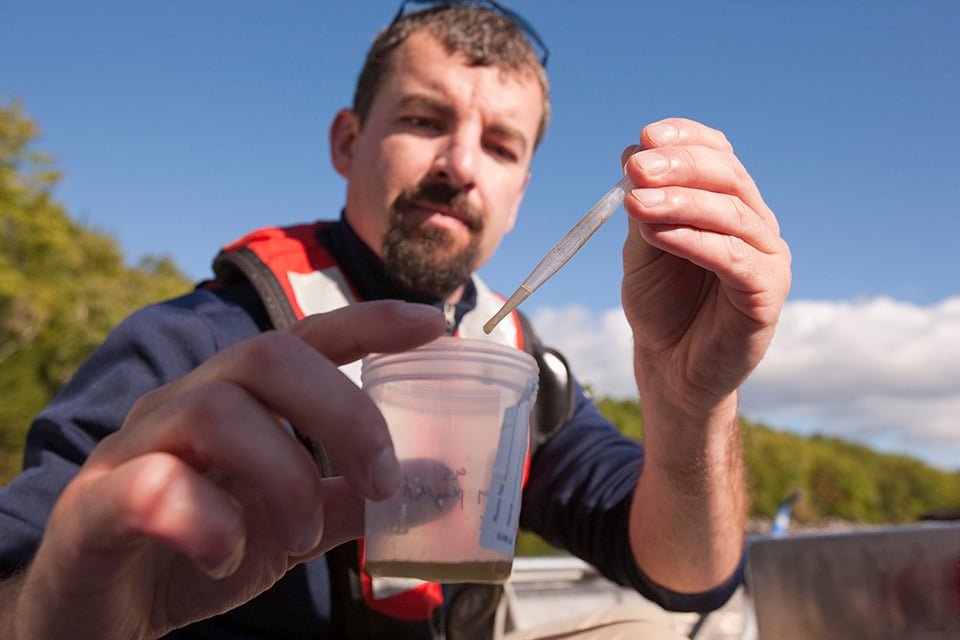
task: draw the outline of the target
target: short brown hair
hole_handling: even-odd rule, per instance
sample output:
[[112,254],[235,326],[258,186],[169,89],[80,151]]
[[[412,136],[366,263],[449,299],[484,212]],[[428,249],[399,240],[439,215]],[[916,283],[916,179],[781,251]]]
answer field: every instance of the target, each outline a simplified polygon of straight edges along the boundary
[[465,55],[470,66],[492,66],[516,72],[530,71],[540,83],[543,95],[542,117],[535,141],[536,146],[542,140],[550,119],[549,87],[544,67],[529,41],[517,24],[508,18],[486,8],[464,5],[450,5],[431,8],[402,16],[378,35],[368,53],[355,90],[353,108],[362,126],[385,77],[391,72],[392,53],[415,32],[424,29],[436,37],[451,54],[458,53]]

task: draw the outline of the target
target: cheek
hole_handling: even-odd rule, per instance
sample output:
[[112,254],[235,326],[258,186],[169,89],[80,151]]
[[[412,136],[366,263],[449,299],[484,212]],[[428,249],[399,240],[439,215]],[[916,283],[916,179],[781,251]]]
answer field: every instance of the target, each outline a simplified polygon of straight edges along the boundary
[[369,222],[376,220],[380,232],[385,231],[387,212],[404,186],[404,161],[402,156],[390,153],[384,148],[370,148],[358,153],[348,188],[354,192],[356,199],[364,203],[364,207],[371,216]]
[[[519,197],[498,199],[494,205],[496,213],[486,221],[484,236],[482,243],[482,252],[484,261],[490,257],[499,245],[504,235],[511,230],[515,219],[515,213],[519,204]],[[509,193],[505,189],[503,193]]]
[[379,173],[379,178],[387,184],[389,189],[401,189],[418,184],[429,171],[432,164],[433,156],[428,149],[407,143],[399,138],[393,139],[387,138],[383,143],[378,151],[375,162]]
[[496,219],[492,224],[496,229],[499,236],[509,232],[512,228],[523,197],[525,181],[511,175],[506,179],[500,182],[500,187],[494,193],[496,212]]
[[490,230],[494,236],[499,239],[510,230],[512,221],[511,206],[509,203],[501,204],[495,219],[489,221],[489,226]]

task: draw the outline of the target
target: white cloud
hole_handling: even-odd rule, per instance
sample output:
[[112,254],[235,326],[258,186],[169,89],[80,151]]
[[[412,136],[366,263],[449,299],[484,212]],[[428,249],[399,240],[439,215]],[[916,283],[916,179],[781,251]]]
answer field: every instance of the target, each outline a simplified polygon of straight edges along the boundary
[[[772,426],[807,433],[833,435],[871,446],[879,450],[906,453],[947,469],[960,469],[960,297],[956,297],[925,307],[883,298],[849,301],[791,301],[786,305],[774,340],[763,362],[745,386],[741,403],[743,415]],[[579,380],[591,386],[598,395],[636,398],[632,374],[630,332],[619,308],[595,314],[582,307],[574,306],[562,309],[539,308],[532,316],[543,341],[561,348],[570,361]]]
[[562,309],[540,308],[531,316],[536,332],[543,342],[560,350],[570,363],[578,380],[592,388],[596,395],[619,397],[637,397],[632,368],[632,335],[620,308],[593,314],[584,306],[573,305]]

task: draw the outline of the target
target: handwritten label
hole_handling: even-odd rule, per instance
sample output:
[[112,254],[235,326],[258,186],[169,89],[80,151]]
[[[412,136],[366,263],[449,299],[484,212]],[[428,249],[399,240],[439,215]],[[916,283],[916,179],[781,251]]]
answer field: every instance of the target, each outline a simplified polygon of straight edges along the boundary
[[440,483],[429,484],[424,482],[420,477],[413,477],[405,476],[403,486],[401,490],[404,498],[410,502],[417,502],[421,500],[426,500],[434,505],[438,512],[449,511],[451,507],[450,498],[463,509],[463,497],[464,493],[459,484],[459,480],[467,474],[465,467],[455,470],[447,470],[442,474]]
[[527,425],[530,409],[528,396],[519,403],[505,411],[500,437],[481,527],[480,542],[482,547],[511,557],[515,549],[520,510],[522,476],[525,464],[528,441]]
[[458,508],[463,511],[464,493],[460,483],[467,474],[466,468],[451,469],[436,460],[419,458],[401,461],[401,465],[405,467],[404,483],[399,492],[390,500],[382,504],[382,510],[388,509],[392,512],[388,514],[381,511],[387,532],[394,535],[407,535],[411,529],[433,521]]

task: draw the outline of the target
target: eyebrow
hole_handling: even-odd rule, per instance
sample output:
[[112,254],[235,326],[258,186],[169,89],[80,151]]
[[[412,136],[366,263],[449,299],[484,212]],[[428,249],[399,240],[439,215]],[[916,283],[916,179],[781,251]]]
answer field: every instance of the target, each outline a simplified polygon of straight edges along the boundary
[[[448,102],[440,100],[421,94],[402,96],[397,105],[398,110],[414,108],[421,108],[443,116],[447,118],[452,118],[456,117],[456,111]],[[527,138],[520,129],[501,123],[494,123],[486,129],[504,137],[518,141],[526,152],[529,147]]]
[[397,105],[397,109],[401,110],[413,108],[420,108],[449,117],[455,116],[455,110],[449,103],[420,94],[402,96]]

